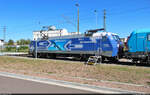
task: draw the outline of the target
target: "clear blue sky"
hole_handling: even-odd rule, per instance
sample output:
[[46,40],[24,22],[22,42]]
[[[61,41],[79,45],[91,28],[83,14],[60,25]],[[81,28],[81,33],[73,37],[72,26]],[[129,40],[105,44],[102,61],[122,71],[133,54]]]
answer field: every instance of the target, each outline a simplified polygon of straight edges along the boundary
[[80,32],[84,32],[89,29],[93,29],[96,28],[96,23],[94,11],[96,9],[98,12],[98,28],[102,28],[103,26],[103,9],[106,9],[107,18],[106,21],[106,29],[108,32],[112,32],[116,33],[120,35],[120,37],[125,37],[129,35],[133,30],[137,29],[150,28],[150,0],[0,0],[0,39],[3,39],[3,26],[7,26],[6,33],[6,41],[10,40],[8,39],[18,40],[22,38],[27,39],[32,39],[32,33],[34,30],[38,30],[41,28],[39,24],[40,21],[41,26],[44,25],[54,25],[58,28],[66,28],[69,32],[73,32],[77,31],[76,27],[72,24],[67,22],[64,18],[64,16],[71,22],[75,24],[76,24],[77,18],[77,9],[75,5],[78,2],[80,6]]

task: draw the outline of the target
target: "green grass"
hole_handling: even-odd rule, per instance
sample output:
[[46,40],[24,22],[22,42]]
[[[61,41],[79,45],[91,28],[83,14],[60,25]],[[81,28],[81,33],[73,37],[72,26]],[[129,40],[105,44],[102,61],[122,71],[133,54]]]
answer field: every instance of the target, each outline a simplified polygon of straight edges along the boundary
[[125,67],[114,67],[112,68],[120,71],[129,71],[129,68]]
[[150,79],[150,75],[146,77],[148,78],[149,79]]
[[46,72],[49,74],[53,74],[55,72]]
[[148,82],[147,83],[150,87],[150,82]]

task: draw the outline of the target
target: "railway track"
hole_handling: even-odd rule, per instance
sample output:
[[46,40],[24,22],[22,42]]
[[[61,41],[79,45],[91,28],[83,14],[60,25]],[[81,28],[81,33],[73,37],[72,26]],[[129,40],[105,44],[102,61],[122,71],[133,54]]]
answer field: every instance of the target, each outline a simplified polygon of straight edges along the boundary
[[[127,59],[120,59],[119,62],[114,62],[116,63],[108,61],[104,61],[103,65],[104,64],[108,64],[117,65],[122,65],[135,66],[148,67],[150,67],[150,64],[140,63],[133,63],[131,60]],[[72,57],[57,57],[54,59],[50,59],[53,60],[60,60],[65,61],[76,62],[80,62],[84,63],[85,61]],[[24,58],[33,58],[31,55],[27,54],[6,54],[8,55],[4,55],[7,56],[21,57]],[[50,58],[37,58],[40,59],[48,60]]]

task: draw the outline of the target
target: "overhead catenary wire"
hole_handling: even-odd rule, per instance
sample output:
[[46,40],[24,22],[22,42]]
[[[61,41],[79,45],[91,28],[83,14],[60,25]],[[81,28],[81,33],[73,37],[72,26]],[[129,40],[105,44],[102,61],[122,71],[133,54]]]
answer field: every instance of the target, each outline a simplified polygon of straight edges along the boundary
[[123,15],[137,12],[145,10],[150,9],[150,7],[144,7],[142,8],[130,9],[118,12],[108,12],[107,16],[108,15],[111,15],[109,16],[114,15]]
[[[120,15],[132,13],[144,10],[150,9],[150,7],[145,7],[143,8],[129,9],[124,11],[116,12],[111,12],[107,11],[107,16],[116,15]],[[94,17],[92,16],[80,16],[80,20],[81,22],[85,21],[89,21],[89,19],[94,19]],[[27,27],[32,25],[34,24],[29,24],[31,25],[24,25],[20,26],[20,28],[23,27]],[[75,28],[76,25],[75,24],[71,22],[71,19],[69,22],[67,22],[69,25],[70,21]],[[103,16],[102,11],[100,14],[99,12],[99,17]],[[59,25],[59,23],[55,23],[55,25]],[[56,19],[57,18],[55,17],[51,19],[55,19],[54,18]],[[82,12],[81,14],[83,14]],[[46,18],[48,18],[47,16]],[[52,17],[48,17],[50,18]],[[63,23],[65,23],[64,21]],[[19,28],[19,27],[18,26],[18,28]]]
[[[118,10],[110,12],[108,9],[107,13],[107,17],[111,16],[115,15],[113,16],[121,15],[132,14],[136,12],[141,12],[139,13],[143,12],[141,13],[146,12],[148,12],[143,10],[149,10],[150,8],[150,7],[144,7],[142,8],[128,9],[127,10],[119,11]],[[95,20],[94,15],[94,14],[89,16],[85,15],[87,16],[83,15],[84,14],[90,13],[89,12],[83,13],[81,12],[82,15],[80,15],[80,20],[81,24],[84,22],[89,22],[90,23],[93,18],[93,24],[94,22],[94,18]],[[35,27],[34,23],[32,23],[30,24],[15,26],[18,28],[16,29],[21,29],[25,27],[26,29],[31,30],[29,29],[35,30],[31,28],[33,28],[33,25]],[[64,27],[65,24],[70,24],[65,22],[65,21],[62,21],[60,25],[60,22],[52,23],[50,24],[55,25],[60,27]],[[101,18],[103,15],[102,11],[98,11],[99,15],[98,18]],[[56,17],[50,18],[52,17],[47,17],[45,18],[58,20]],[[4,27],[3,29],[3,26],[0,26],[1,31],[3,31]],[[47,22],[44,20],[40,20],[40,22]],[[71,17],[72,17],[76,14],[74,12]],[[70,21],[75,19],[73,18],[71,18]],[[71,26],[73,27],[77,25],[75,25],[75,24]],[[89,11],[91,12],[93,11]]]
[[[117,12],[108,12],[107,10],[107,14],[108,16],[115,15],[121,15],[125,14],[132,13],[139,11],[150,9],[150,7],[145,7],[143,8],[130,9],[128,10]],[[94,17],[90,16],[85,16],[87,17],[83,16],[81,17],[80,15],[80,20],[83,21],[88,21],[90,19],[94,19]],[[31,25],[35,25],[33,23],[32,24],[28,24],[19,26],[20,27],[16,26],[18,28],[27,27],[31,27]],[[98,16],[103,16],[102,12],[98,14],[100,15]],[[49,18],[49,20],[52,17],[47,17],[45,18]],[[55,17],[54,17],[52,19],[56,18],[55,19],[57,18]],[[60,23],[56,23],[54,24],[58,24]],[[0,29],[2,28],[4,27],[0,27]]]

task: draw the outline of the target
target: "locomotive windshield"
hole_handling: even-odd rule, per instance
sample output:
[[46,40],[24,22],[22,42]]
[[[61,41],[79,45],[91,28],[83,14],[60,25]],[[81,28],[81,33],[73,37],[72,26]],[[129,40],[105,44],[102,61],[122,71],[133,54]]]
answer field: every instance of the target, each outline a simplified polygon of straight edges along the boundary
[[113,37],[116,41],[120,41],[120,39],[118,35],[113,35]]

